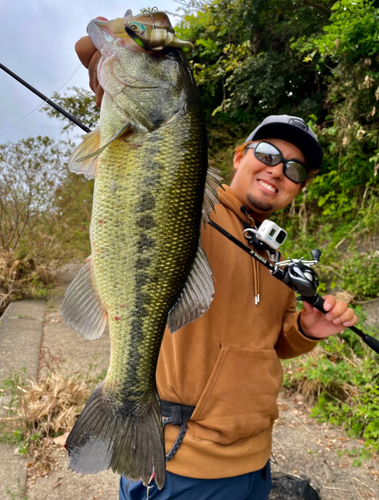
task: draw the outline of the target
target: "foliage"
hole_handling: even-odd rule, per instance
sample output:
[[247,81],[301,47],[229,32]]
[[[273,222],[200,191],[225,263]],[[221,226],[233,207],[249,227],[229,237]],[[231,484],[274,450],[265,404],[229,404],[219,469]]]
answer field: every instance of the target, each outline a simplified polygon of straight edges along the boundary
[[294,390],[301,392],[316,403],[311,414],[321,421],[343,426],[350,437],[363,437],[371,450],[379,451],[379,391],[377,381],[378,374],[377,365],[377,356],[364,345],[353,333],[346,330],[342,337],[331,337],[325,340],[308,355],[285,362],[285,386]]
[[[49,213],[53,210],[56,189],[64,177],[65,169],[66,143],[56,143],[47,137],[23,139],[16,144],[11,143],[0,145],[0,244],[5,251],[14,250],[18,247],[21,238],[25,237],[26,227],[33,227],[35,219]],[[32,237],[36,238],[35,232]],[[44,225],[48,221],[44,220]]]
[[311,6],[306,2],[299,0],[254,0],[229,2],[225,0],[215,0],[205,5],[201,12],[187,14],[177,30],[179,37],[189,39],[197,45],[191,57],[191,65],[203,96],[207,113],[229,112],[220,119],[228,123],[231,119],[246,127],[246,122],[258,124],[266,115],[272,113],[281,114],[289,112],[307,116],[312,113],[318,114],[322,112],[321,99],[322,83],[311,65],[304,64],[301,58],[295,58],[291,46],[292,40],[322,32],[322,28],[329,18],[329,3],[323,0]]
[[303,38],[293,43],[292,48],[296,53],[303,56],[306,63],[316,63],[317,70],[324,74],[324,68],[329,68],[331,73],[325,73],[324,80],[327,85],[327,91],[325,97],[326,121],[318,128],[321,140],[326,150],[326,157],[321,175],[310,188],[310,199],[317,199],[320,207],[326,203],[321,215],[338,218],[347,214],[355,218],[360,204],[360,198],[366,198],[368,192],[377,194],[378,150],[379,119],[377,115],[376,104],[379,97],[379,89],[375,84],[379,76],[379,30],[378,25],[379,11],[374,2],[343,0],[332,7],[333,13],[322,35],[307,40]]

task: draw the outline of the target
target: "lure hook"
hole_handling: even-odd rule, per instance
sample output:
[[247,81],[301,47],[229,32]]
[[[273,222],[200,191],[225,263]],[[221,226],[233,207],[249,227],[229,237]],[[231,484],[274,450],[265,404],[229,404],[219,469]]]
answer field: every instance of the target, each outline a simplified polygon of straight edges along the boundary
[[153,14],[154,12],[158,12],[158,8],[156,7],[151,8],[153,9],[147,10],[149,9],[144,9],[143,12],[143,14],[148,13],[150,16],[152,20],[153,28],[156,29],[155,19],[154,18]]

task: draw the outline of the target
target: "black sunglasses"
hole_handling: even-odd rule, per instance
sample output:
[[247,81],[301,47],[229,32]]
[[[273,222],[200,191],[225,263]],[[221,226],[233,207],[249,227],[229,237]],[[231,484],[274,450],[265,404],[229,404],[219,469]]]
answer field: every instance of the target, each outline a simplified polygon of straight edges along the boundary
[[291,160],[286,159],[278,148],[270,143],[266,142],[261,142],[253,144],[248,144],[245,149],[253,149],[255,157],[263,163],[270,166],[275,166],[283,162],[283,174],[294,183],[302,183],[307,179],[309,172],[306,166],[298,160],[290,159]]

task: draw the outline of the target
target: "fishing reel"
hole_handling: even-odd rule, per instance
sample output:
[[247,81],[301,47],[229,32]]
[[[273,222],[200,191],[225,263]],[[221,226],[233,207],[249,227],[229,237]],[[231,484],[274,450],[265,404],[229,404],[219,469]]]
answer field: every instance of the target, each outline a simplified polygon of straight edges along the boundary
[[302,258],[298,259],[290,259],[275,263],[274,268],[275,269],[270,272],[286,284],[303,297],[312,297],[316,294],[319,283],[316,272],[310,267],[318,263],[321,255],[321,251],[315,248],[311,253],[313,260],[309,260],[307,261]]

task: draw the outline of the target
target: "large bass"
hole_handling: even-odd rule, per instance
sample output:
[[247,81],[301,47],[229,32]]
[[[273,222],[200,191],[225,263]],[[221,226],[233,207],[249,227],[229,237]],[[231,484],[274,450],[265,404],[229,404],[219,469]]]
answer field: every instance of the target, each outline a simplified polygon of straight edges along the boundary
[[[62,308],[62,315],[67,324],[84,338],[93,339],[99,338],[109,321],[111,348],[110,366],[104,382],[93,392],[67,440],[71,468],[76,472],[95,473],[109,468],[134,480],[141,478],[147,485],[153,471],[159,489],[163,486],[165,478],[165,452],[159,400],[155,379],[156,366],[161,342],[167,321],[172,332],[203,314],[209,308],[214,292],[212,273],[199,241],[204,196],[206,214],[215,201],[217,175],[213,173],[207,186],[207,145],[205,124],[195,83],[167,17],[164,13],[143,15],[134,19],[129,10],[125,18],[112,21],[92,20],[87,30],[94,44],[102,54],[99,66],[99,80],[105,92],[102,104],[99,130],[89,133],[71,157],[69,168],[95,180],[91,233],[92,254],[68,289]],[[184,51],[188,50],[188,42],[183,42]]]

